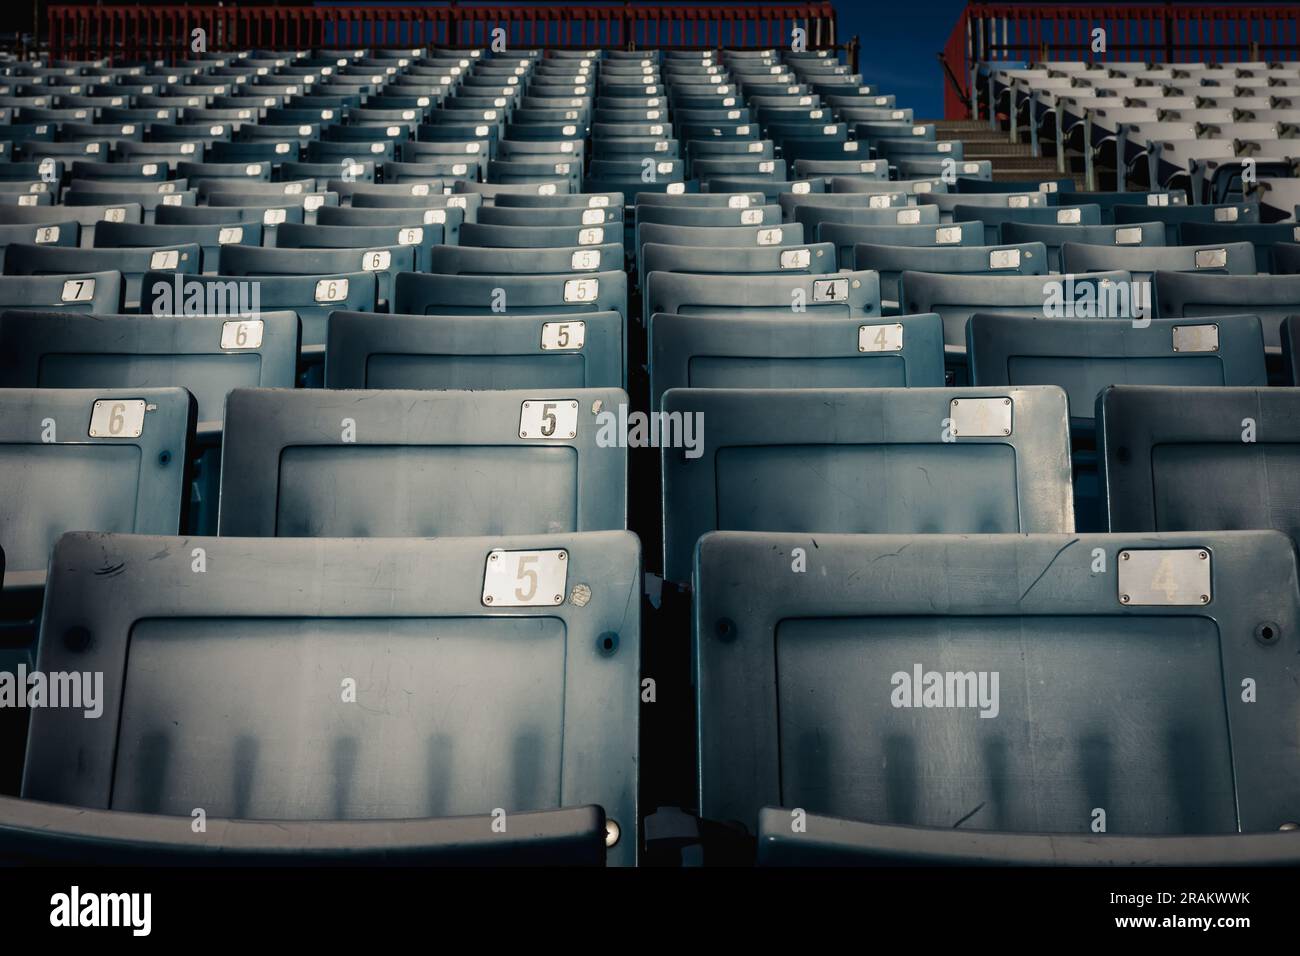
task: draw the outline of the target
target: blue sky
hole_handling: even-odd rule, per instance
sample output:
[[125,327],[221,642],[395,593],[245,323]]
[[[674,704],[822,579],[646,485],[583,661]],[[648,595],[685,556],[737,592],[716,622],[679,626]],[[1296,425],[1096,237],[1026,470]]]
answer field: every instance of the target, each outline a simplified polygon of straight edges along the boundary
[[840,33],[843,38],[858,34],[862,44],[860,67],[867,82],[879,82],[886,90],[897,94],[899,105],[913,108],[918,119],[942,117],[944,79],[936,54],[945,44],[965,5],[965,0],[907,0],[894,4],[875,3],[864,0],[835,0]]

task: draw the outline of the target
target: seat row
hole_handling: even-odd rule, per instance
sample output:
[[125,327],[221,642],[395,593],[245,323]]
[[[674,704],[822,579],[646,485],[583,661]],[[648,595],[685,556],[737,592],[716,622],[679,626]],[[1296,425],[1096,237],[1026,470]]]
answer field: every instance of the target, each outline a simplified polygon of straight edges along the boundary
[[1023,128],[1029,132],[1034,155],[1056,155],[1060,172],[1080,162],[1090,189],[1111,181],[1122,191],[1132,184],[1190,188],[1198,201],[1220,202],[1249,190],[1259,196],[1273,218],[1291,218],[1299,195],[1293,182],[1300,73],[1288,62],[1139,64],[1046,61],[1026,64],[980,63],[974,106],[988,115],[1007,114],[1014,140]]
[[[64,700],[34,707],[23,801],[0,797],[0,856],[9,862],[632,864],[636,859],[637,720],[655,685],[639,675],[638,546],[627,532],[417,540],[186,538],[70,533],[57,544],[40,663],[43,672],[64,675]],[[726,532],[705,536],[696,552],[693,643],[699,711],[699,797],[705,858],[781,863],[1295,864],[1296,696],[1288,671],[1300,618],[1294,546],[1276,532],[1055,535],[877,535]],[[92,674],[104,678],[92,697],[75,696]]]

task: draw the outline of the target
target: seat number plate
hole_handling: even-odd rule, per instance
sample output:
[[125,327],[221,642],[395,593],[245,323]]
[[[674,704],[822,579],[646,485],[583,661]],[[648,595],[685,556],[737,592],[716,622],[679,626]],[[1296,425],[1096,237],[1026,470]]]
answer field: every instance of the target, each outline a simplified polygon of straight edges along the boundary
[[92,414],[89,429],[89,436],[93,438],[136,438],[142,434],[146,403],[142,400],[96,400],[92,407]]
[[362,267],[363,271],[379,271],[388,269],[391,264],[391,252],[387,250],[373,250],[363,253]]
[[572,321],[570,322],[548,322],[543,324],[542,330],[541,347],[543,351],[556,350],[581,350],[585,340],[585,321]]
[[562,604],[566,595],[568,554],[564,549],[542,551],[516,551],[494,550],[489,553],[485,567],[482,602],[486,607],[525,607],[554,606]]
[[91,301],[95,293],[96,279],[86,278],[88,279],[69,279],[64,282],[61,297],[61,302],[84,302]]
[[249,320],[247,321],[228,321],[223,323],[221,338],[221,348],[226,350],[249,349],[261,348],[264,331],[264,324],[262,320]]
[[901,351],[903,347],[903,326],[897,324],[871,326],[859,326],[858,352],[878,352]]
[[593,302],[599,295],[599,280],[594,278],[576,279],[566,280],[564,284],[563,299],[566,303],[579,302]]
[[545,440],[550,439],[566,440],[576,438],[578,409],[579,403],[575,400],[530,400],[522,403],[519,427],[519,438],[531,440]]
[[1154,550],[1124,550],[1119,553],[1117,564],[1118,596],[1120,603],[1127,606],[1176,605],[1207,605],[1212,598],[1211,581],[1211,555],[1205,548]]
[[343,301],[348,297],[349,280],[345,278],[338,279],[319,279],[316,285],[314,298],[316,302],[336,302]]

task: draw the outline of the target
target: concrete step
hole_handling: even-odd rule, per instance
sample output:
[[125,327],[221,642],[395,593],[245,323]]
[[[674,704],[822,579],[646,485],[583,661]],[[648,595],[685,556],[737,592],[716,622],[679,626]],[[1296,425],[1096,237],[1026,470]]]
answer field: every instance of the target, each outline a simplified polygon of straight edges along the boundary
[[1041,165],[1012,160],[1001,162],[993,161],[993,172],[1010,172],[1023,173],[1028,175],[1057,176],[1057,171],[1055,165]]
[[999,143],[986,143],[978,142],[966,144],[963,155],[967,159],[991,159],[999,157],[1008,157],[1023,158],[1033,160],[1032,151],[1028,145],[1003,142]]
[[954,129],[943,126],[936,126],[936,135],[943,138],[959,138],[973,141],[1006,142],[1010,140],[1009,134],[1005,131],[993,130],[985,126],[981,126],[974,129]]
[[1052,180],[1066,178],[1071,178],[1069,174],[1058,174],[1054,169],[1046,170],[1039,168],[1033,168],[999,167],[995,166],[992,171],[993,179],[1000,181],[1031,180]]
[[999,182],[1045,181],[1069,178],[1074,182],[1076,191],[1081,191],[1085,188],[1082,178],[1075,176],[1060,176],[1054,170],[1049,173],[1041,170],[1007,169],[994,168],[992,176],[993,180]]
[[966,133],[954,134],[947,134],[942,131],[936,131],[936,139],[959,139],[968,145],[989,146],[996,148],[1004,144],[1011,145],[1019,144],[1011,144],[1005,135],[993,135],[983,136]]
[[923,123],[934,123],[937,129],[955,132],[998,132],[989,126],[986,121],[968,120],[923,120],[917,121]]
[[[1011,169],[1056,172],[1057,167],[1054,161],[1050,159],[1036,159],[1032,157],[1001,157],[992,159],[995,169]],[[969,159],[969,154],[965,157]]]
[[1036,157],[1032,155],[1032,147],[1026,142],[1014,143],[1009,141],[1006,130],[991,129],[986,122],[974,120],[918,120],[917,123],[934,122],[938,139],[957,139],[963,143],[963,159],[971,161],[991,160],[993,180],[1001,182],[1024,181],[1041,181],[1071,178],[1079,190],[1083,189],[1082,175],[1059,174],[1054,157]]
[[[1000,163],[1011,163],[1022,164],[1028,160],[1031,166],[1037,164],[1032,162],[1034,157],[990,151],[979,148],[978,144],[974,148],[966,147],[963,154],[963,159],[970,161],[991,160],[996,166]],[[1050,165],[1055,169],[1055,162]]]

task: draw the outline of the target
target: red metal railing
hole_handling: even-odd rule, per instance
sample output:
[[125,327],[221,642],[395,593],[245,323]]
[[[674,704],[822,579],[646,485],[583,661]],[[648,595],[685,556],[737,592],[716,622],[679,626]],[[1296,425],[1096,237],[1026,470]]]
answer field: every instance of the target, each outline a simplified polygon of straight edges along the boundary
[[[1092,60],[1169,62],[1300,59],[1300,4],[1208,4],[1166,1],[1161,3],[1065,4],[998,2],[969,2],[948,40],[941,58],[962,83],[970,84],[973,64],[982,60]],[[967,90],[945,83],[945,117],[956,119],[969,116],[970,102]],[[1106,52],[1093,53],[1093,30],[1105,30]]]
[[789,46],[794,26],[805,28],[811,50],[837,46],[835,9],[829,1],[807,2],[683,5],[632,2],[603,5],[567,6],[559,3],[480,5],[435,2],[418,6],[363,6],[53,5],[48,8],[49,50],[54,59],[116,58],[123,60],[178,59],[190,54],[192,30],[204,29],[207,50],[384,47],[487,47],[495,27],[505,28],[508,47],[596,48],[757,48]]

